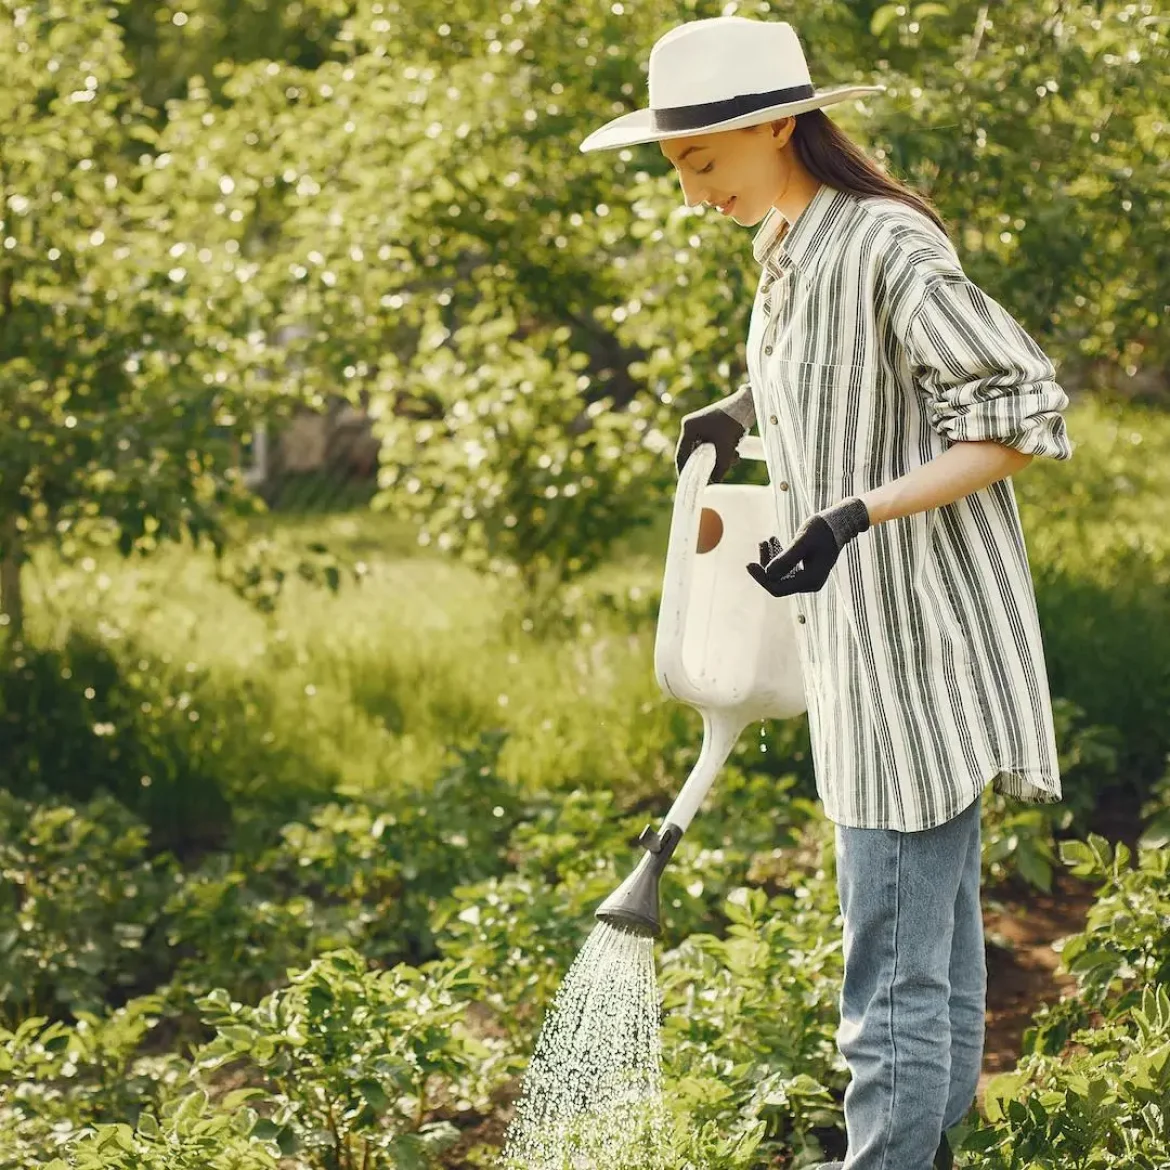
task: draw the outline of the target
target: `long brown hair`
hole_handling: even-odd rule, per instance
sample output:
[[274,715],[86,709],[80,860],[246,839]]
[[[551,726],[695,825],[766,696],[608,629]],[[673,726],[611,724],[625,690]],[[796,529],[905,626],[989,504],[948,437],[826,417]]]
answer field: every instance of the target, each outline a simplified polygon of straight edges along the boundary
[[902,201],[930,218],[946,234],[950,235],[942,216],[927,198],[884,172],[819,108],[796,115],[792,138],[800,160],[814,177],[832,187],[862,195],[886,197]]

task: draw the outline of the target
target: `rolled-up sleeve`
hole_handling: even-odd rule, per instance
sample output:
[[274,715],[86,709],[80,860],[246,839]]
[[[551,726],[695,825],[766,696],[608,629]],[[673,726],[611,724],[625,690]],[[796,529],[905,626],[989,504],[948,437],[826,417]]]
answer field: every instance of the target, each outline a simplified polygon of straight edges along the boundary
[[905,344],[917,386],[922,390],[930,420],[937,431],[951,441],[993,441],[1030,455],[1066,460],[1074,451],[1062,412],[1068,407],[1068,396],[1056,380],[1054,367],[1042,350],[1005,308],[964,276],[956,274],[935,279],[927,287],[905,330]]

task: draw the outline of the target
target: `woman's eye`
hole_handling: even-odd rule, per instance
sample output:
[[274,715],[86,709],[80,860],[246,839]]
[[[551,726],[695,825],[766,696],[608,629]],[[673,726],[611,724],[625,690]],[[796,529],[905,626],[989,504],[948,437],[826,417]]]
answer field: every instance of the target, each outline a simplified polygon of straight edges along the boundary
[[705,174],[709,172],[713,169],[714,163],[712,162],[705,167],[696,173]]

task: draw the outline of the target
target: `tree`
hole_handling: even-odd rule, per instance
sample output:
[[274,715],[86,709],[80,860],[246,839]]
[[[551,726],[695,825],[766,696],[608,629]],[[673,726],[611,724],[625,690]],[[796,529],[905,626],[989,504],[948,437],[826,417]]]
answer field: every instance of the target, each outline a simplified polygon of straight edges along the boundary
[[27,6],[4,0],[0,4],[0,120],[20,132],[6,135],[0,153],[0,552],[4,566],[1,605],[13,635],[21,635],[20,567],[32,546],[48,542],[70,557],[91,541],[114,544],[124,555],[149,550],[165,540],[205,539],[222,549],[224,516],[249,504],[233,476],[228,443],[219,428],[245,417],[249,384],[247,342],[218,330],[186,275],[200,260],[167,231],[166,204],[175,197],[150,149],[153,139],[110,9],[80,0],[48,0]]

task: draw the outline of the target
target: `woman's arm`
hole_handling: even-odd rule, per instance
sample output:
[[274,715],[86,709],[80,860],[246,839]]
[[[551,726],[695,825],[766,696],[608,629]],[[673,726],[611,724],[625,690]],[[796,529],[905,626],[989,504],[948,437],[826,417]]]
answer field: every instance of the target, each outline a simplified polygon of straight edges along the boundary
[[949,504],[1019,471],[1034,457],[994,441],[957,441],[943,453],[912,471],[860,496],[869,513],[871,525]]

